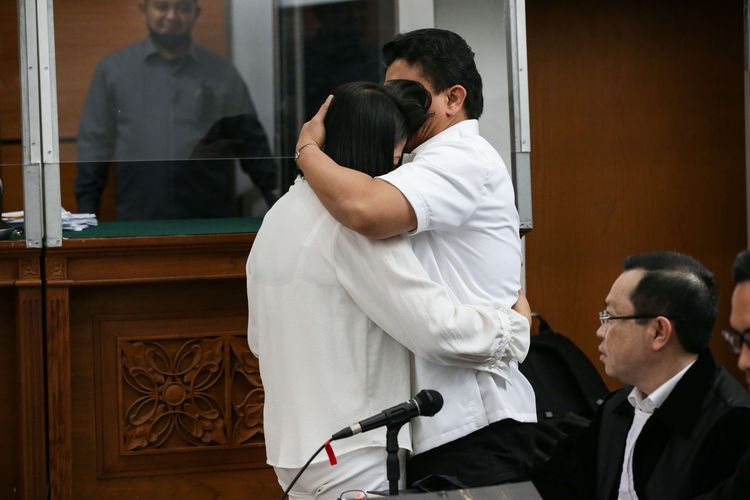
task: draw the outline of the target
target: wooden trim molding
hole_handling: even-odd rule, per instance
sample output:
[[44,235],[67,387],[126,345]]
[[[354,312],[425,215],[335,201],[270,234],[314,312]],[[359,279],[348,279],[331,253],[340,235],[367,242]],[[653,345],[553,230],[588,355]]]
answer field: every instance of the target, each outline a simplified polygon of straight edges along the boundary
[[158,237],[142,237],[65,240],[62,248],[47,249],[47,284],[59,286],[89,286],[159,282],[229,279],[245,279],[245,263],[255,234],[241,234]]
[[41,499],[47,497],[47,477],[46,441],[43,338],[42,319],[43,309],[41,283],[41,249],[27,249],[22,241],[0,242],[0,287],[15,289],[15,330],[7,333],[15,336],[18,390],[17,413],[18,428],[2,430],[18,434],[18,449],[17,494],[20,499]]
[[48,411],[50,416],[48,428],[50,455],[49,463],[51,490],[51,498],[57,500],[72,500],[72,406],[69,307],[69,290],[64,287],[47,288],[45,303],[46,309],[48,400]]

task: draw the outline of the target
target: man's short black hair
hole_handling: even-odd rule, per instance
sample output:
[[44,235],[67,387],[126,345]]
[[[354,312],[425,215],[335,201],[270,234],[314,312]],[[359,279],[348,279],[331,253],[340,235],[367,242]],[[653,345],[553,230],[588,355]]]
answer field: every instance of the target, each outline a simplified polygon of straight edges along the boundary
[[441,92],[456,84],[462,85],[467,91],[464,107],[469,118],[476,119],[480,117],[483,111],[482,79],[476,67],[473,51],[464,39],[456,33],[442,29],[431,28],[412,31],[400,34],[383,46],[382,53],[386,68],[398,59],[403,59],[410,64],[418,67],[435,92]]
[[733,268],[733,277],[734,285],[747,281],[750,281],[750,250],[744,250],[738,254],[735,260]]
[[718,311],[718,292],[713,273],[692,257],[674,252],[658,252],[632,256],[627,258],[624,265],[625,270],[642,270],[646,272],[632,292],[630,299],[635,309],[634,314],[662,315],[671,319],[678,339],[684,350],[691,353],[699,353],[707,348]]

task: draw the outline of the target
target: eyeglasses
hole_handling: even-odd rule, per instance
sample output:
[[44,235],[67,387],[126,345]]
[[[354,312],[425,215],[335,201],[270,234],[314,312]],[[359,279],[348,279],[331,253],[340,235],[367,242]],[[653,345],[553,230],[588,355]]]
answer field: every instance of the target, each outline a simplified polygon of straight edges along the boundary
[[722,330],[722,335],[724,339],[729,345],[734,353],[735,354],[740,354],[743,344],[749,348],[750,348],[750,329],[740,332],[730,327],[729,327]]
[[651,319],[664,315],[650,314],[631,315],[623,316],[612,316],[606,310],[599,313],[598,316],[602,326],[606,327],[609,321],[614,320],[619,320],[642,319]]

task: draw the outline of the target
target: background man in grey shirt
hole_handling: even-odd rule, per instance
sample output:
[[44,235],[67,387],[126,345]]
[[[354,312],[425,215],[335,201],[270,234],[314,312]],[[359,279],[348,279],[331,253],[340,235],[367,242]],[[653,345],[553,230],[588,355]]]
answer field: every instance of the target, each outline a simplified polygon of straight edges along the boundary
[[139,6],[149,32],[147,40],[118,51],[101,61],[95,70],[82,114],[78,137],[79,170],[75,185],[79,212],[98,213],[102,191],[107,181],[108,162],[116,161],[116,204],[117,220],[132,220],[230,216],[234,214],[234,162],[228,158],[243,157],[242,168],[249,174],[269,205],[273,203],[276,175],[265,133],[258,121],[247,87],[233,65],[218,55],[192,42],[191,33],[201,11],[198,0],[144,0]]

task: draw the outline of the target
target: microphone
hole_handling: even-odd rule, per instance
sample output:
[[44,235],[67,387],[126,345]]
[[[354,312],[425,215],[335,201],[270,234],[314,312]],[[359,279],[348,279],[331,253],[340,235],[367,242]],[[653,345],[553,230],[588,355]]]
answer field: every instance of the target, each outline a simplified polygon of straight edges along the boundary
[[381,426],[387,426],[400,425],[417,416],[433,416],[443,407],[443,397],[437,390],[421,390],[413,399],[387,409],[376,415],[354,424],[339,431],[332,436],[331,441],[349,437],[359,433],[368,431]]

